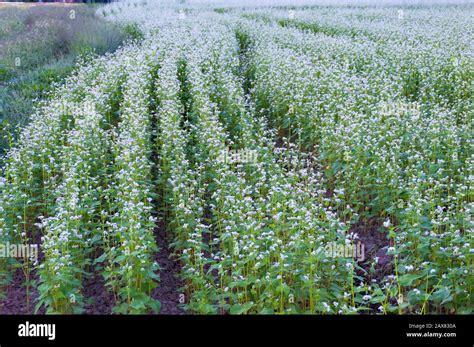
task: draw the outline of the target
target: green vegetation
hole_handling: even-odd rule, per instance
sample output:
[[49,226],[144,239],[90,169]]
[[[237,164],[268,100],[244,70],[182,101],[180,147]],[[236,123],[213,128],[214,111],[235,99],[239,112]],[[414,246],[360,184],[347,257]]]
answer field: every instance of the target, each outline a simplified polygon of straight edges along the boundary
[[29,117],[35,107],[35,100],[46,98],[54,86],[73,71],[78,60],[90,59],[93,55],[100,55],[116,50],[126,39],[142,39],[143,35],[135,25],[121,25],[108,22],[95,16],[96,6],[76,5],[35,5],[37,6],[9,7],[0,8],[0,156],[4,154],[11,140],[15,139],[19,129],[29,122]]
[[[147,5],[134,0],[115,2],[96,12],[114,23],[130,23],[124,30],[136,41],[111,53],[78,63],[74,72],[37,108],[10,152],[0,179],[0,244],[38,245],[42,256],[12,254],[0,258],[0,285],[8,289],[3,312],[19,312],[17,300],[40,313],[85,314],[102,303],[100,291],[112,298],[100,311],[119,314],[170,313],[231,314],[472,314],[474,281],[473,166],[473,64],[470,35],[474,28],[470,14],[473,6],[365,7],[321,7],[291,12],[274,8],[215,10],[209,7],[160,7],[162,0]],[[14,271],[24,273],[7,284],[1,281]],[[11,289],[23,293],[13,297]]]

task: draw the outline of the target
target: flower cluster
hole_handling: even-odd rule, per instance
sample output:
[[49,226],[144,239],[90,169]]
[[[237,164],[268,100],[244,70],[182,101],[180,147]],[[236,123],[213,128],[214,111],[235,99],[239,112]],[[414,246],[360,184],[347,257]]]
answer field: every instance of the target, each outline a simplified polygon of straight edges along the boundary
[[[346,314],[360,311],[374,313],[472,313],[473,245],[472,59],[469,33],[473,23],[465,6],[406,7],[401,16],[394,7],[323,7],[286,10],[275,8],[233,8],[238,1],[218,10],[198,0],[187,3],[120,1],[98,9],[98,14],[112,21],[136,23],[145,34],[142,42],[131,42],[114,53],[81,64],[63,85],[56,86],[47,102],[42,102],[6,158],[0,181],[0,242],[30,243],[41,239],[40,265],[20,259],[28,283],[30,271],[39,271],[39,308],[44,305],[48,313],[82,313],[86,301],[84,283],[93,273],[100,273],[116,300],[115,313],[147,313],[161,308],[152,291],[159,283],[157,254],[156,229],[165,227],[184,283],[187,311],[202,313],[303,313]],[[326,249],[333,244],[352,250],[355,245],[366,246],[367,255],[358,259],[327,255]],[[251,160],[227,160],[225,154],[251,154]]]

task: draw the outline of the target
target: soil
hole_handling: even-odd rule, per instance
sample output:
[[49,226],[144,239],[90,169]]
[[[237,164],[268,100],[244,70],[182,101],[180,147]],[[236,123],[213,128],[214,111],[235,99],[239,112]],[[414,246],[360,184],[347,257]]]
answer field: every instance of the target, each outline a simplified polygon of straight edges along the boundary
[[91,277],[87,278],[84,282],[84,298],[86,303],[84,307],[84,314],[91,315],[107,315],[112,313],[112,309],[115,305],[115,299],[113,295],[110,291],[107,291],[103,277],[99,274],[95,274]]
[[[29,304],[27,304],[27,287],[25,286],[26,278],[22,268],[12,268],[11,280],[5,289],[0,288],[0,290],[5,290],[5,295],[4,300],[0,300],[0,314],[10,315],[19,314],[35,314],[35,308],[39,295],[34,282],[38,283],[38,276],[32,264],[30,264],[30,271],[29,278],[30,282],[29,291]],[[38,249],[38,263],[41,264],[45,258],[41,248],[41,234],[37,233],[33,234],[29,231],[28,236],[31,243],[37,245]],[[45,314],[45,308],[41,306],[36,314]]]
[[[383,230],[382,221],[375,218],[359,223],[351,228],[350,232],[357,233],[358,235],[358,240],[364,245],[365,259],[360,265],[367,273],[360,273],[358,274],[366,279],[366,283],[370,281],[375,278],[378,282],[384,278],[384,276],[391,274],[393,271],[393,256],[387,254],[388,247],[391,247],[391,242],[387,237],[387,233]],[[375,273],[370,273],[369,271],[375,257],[378,257],[378,261],[375,267]]]
[[[22,314],[34,314],[36,302],[37,304],[38,293],[36,289],[33,285],[30,285],[29,290],[30,301],[28,306],[27,303],[27,293],[26,286],[24,286],[25,280],[25,276],[21,268],[17,268],[12,275],[12,280],[5,290],[5,299],[0,301],[0,313],[5,315]],[[30,280],[37,280],[37,277],[33,271],[30,275]],[[45,312],[44,308],[40,308],[37,314],[44,314]]]
[[161,309],[160,314],[171,315],[176,315],[185,314],[184,310],[180,307],[180,290],[185,284],[179,279],[178,275],[181,269],[179,262],[173,257],[170,251],[169,244],[164,226],[160,226],[155,230],[156,242],[159,248],[159,249],[155,256],[155,261],[159,264],[160,268],[159,272],[160,280],[159,285],[153,290],[152,295],[153,298],[160,301],[161,305]]

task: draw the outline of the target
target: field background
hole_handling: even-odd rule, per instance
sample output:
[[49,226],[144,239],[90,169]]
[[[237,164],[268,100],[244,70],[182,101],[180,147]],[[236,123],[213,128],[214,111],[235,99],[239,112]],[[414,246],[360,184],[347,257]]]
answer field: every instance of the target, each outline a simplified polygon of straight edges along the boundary
[[77,62],[81,59],[90,59],[92,53],[100,55],[114,50],[130,36],[130,28],[118,25],[113,25],[95,16],[96,7],[78,4],[44,3],[0,3],[0,86],[0,153],[3,155],[10,142],[17,138],[18,128],[28,123],[36,100],[45,98],[51,93],[54,83],[59,82],[73,71]]
[[2,245],[39,245],[39,257],[3,257],[2,262],[3,313],[142,314],[472,314],[473,297],[473,120],[473,5],[466,1],[276,1],[139,1],[122,1],[98,7],[50,5],[0,9],[2,55],[0,60],[1,106],[5,154],[0,183],[0,236]]

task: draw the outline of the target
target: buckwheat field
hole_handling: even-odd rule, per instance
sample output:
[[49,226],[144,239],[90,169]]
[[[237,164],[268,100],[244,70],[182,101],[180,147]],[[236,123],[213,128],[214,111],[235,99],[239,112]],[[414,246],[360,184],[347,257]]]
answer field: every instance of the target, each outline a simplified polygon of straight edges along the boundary
[[[121,1],[96,8],[96,16],[114,23],[131,24],[142,36],[113,52],[84,61],[38,105],[28,124],[6,154],[0,178],[1,310],[16,313],[217,314],[473,314],[473,196],[474,165],[473,138],[473,68],[474,4],[467,2],[366,1],[355,4],[348,1],[163,1]],[[15,257],[7,252],[35,249],[37,253]]]

